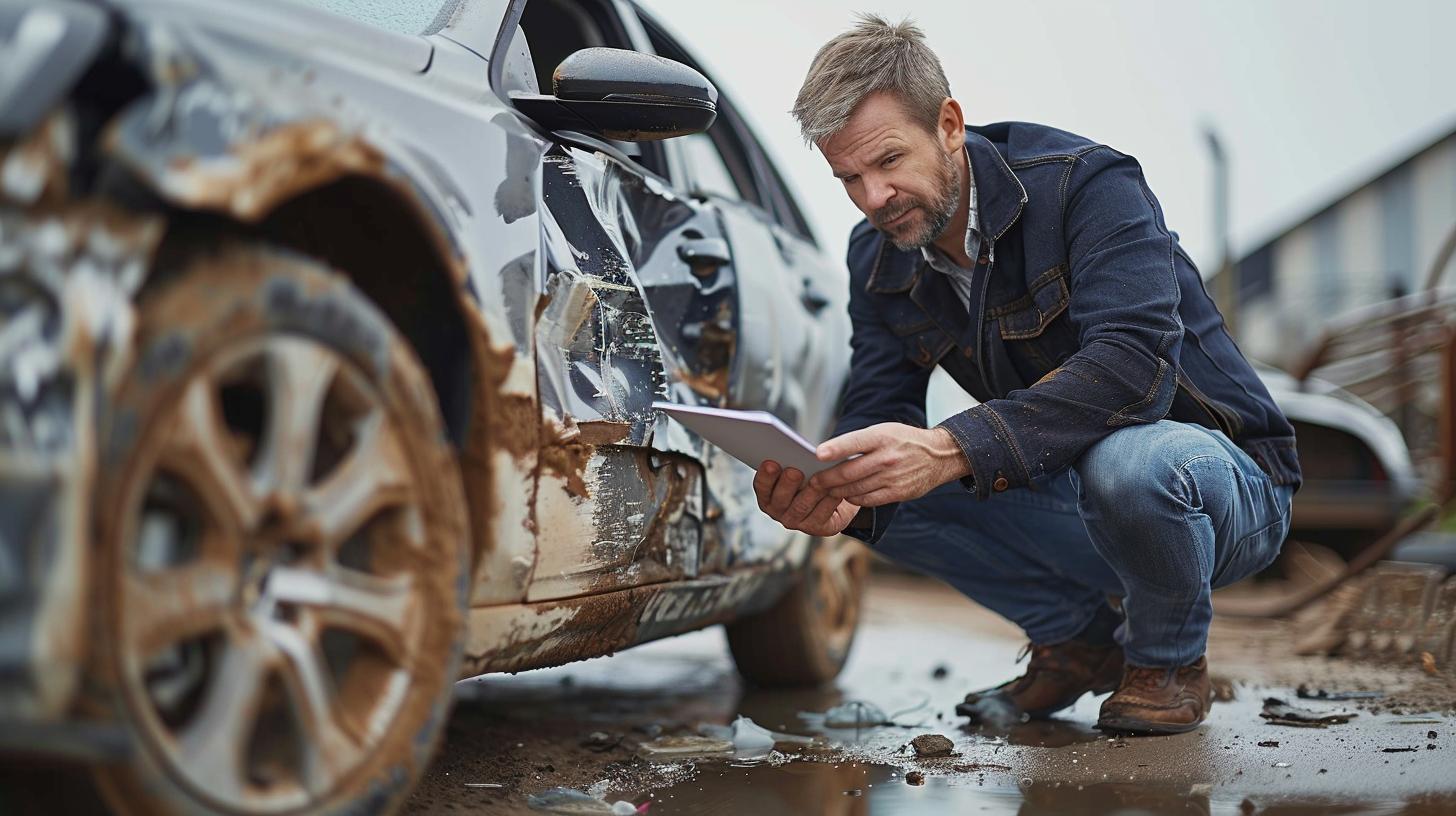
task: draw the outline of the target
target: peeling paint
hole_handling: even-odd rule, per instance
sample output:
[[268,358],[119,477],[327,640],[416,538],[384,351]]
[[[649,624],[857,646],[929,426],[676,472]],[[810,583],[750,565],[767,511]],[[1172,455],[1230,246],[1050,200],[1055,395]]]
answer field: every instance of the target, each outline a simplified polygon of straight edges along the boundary
[[76,138],[74,117],[67,111],[62,111],[48,117],[38,129],[19,142],[0,152],[0,197],[20,206],[53,205],[67,198],[69,184],[69,169],[76,157]]
[[761,611],[781,595],[794,579],[794,573],[785,562],[721,576],[605,592],[567,600],[477,608],[470,611],[467,629],[493,635],[472,638],[466,650],[461,678],[489,672],[516,671],[555,665],[614,652],[636,644],[708,626],[736,616]]
[[563,479],[567,493],[580,498],[588,498],[589,492],[584,480],[585,471],[595,451],[595,446],[582,440],[579,430],[574,423],[567,426],[549,420],[544,426],[540,451],[540,464],[543,471]]

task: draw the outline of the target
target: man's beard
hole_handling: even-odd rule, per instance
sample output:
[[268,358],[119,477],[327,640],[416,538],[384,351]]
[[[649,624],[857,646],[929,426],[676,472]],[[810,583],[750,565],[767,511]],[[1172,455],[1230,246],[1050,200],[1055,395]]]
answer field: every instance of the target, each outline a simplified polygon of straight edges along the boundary
[[923,248],[934,242],[946,229],[954,216],[962,194],[961,180],[952,154],[942,154],[943,161],[939,165],[936,184],[939,199],[934,207],[915,197],[890,203],[873,214],[872,222],[878,225],[885,224],[916,208],[924,210],[928,217],[924,219],[921,228],[905,237],[897,237],[888,230],[879,228],[898,249],[907,251]]

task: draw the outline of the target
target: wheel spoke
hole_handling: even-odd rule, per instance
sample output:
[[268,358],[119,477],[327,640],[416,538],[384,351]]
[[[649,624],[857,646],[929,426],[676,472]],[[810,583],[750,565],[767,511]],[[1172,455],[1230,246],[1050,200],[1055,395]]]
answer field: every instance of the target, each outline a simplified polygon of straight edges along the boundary
[[306,341],[285,337],[276,337],[268,340],[265,347],[268,418],[257,469],[254,477],[260,494],[297,495],[306,487],[316,450],[320,418],[324,401],[338,367],[337,359],[324,348]]
[[230,565],[213,559],[203,558],[178,567],[142,574],[129,573],[124,578],[124,625],[128,640],[133,646],[132,653],[144,659],[164,647],[174,645],[221,626],[236,595],[238,579],[235,571]]
[[357,422],[356,439],[349,454],[305,499],[305,524],[311,525],[330,550],[335,549],[379,511],[408,501],[410,480],[403,450],[396,436],[386,423],[382,412],[376,411]]
[[265,680],[275,660],[272,649],[254,636],[229,638],[216,669],[211,673],[208,689],[198,712],[178,735],[181,755],[186,757],[194,778],[206,779],[215,794],[235,802],[246,794],[245,752],[256,721]]
[[284,656],[282,676],[296,716],[304,732],[305,759],[301,774],[305,786],[316,796],[324,795],[337,779],[348,771],[358,759],[361,749],[359,735],[351,733],[348,720],[335,704],[336,696],[326,663],[314,639],[291,625],[271,621],[266,627],[267,636]]
[[334,565],[327,573],[284,567],[275,568],[269,580],[269,591],[277,601],[302,605],[314,610],[321,625],[340,629],[365,637],[377,645],[395,665],[403,665],[408,651],[407,634],[412,607],[413,576],[409,574],[381,577]]
[[243,463],[235,450],[222,418],[214,384],[208,379],[200,377],[190,383],[184,393],[164,451],[164,460],[169,468],[181,474],[228,531],[234,535],[251,528],[257,520],[258,502],[245,475]]

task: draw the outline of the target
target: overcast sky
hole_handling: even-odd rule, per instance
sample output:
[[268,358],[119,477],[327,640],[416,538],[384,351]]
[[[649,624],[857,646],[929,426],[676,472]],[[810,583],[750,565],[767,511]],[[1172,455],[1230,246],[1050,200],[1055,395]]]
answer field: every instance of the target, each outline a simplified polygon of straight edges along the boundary
[[1218,128],[1232,161],[1234,245],[1246,250],[1404,154],[1456,125],[1456,2],[1329,0],[1152,0],[977,2],[826,0],[638,0],[687,43],[748,118],[805,205],[822,243],[838,253],[858,216],[819,154],[804,148],[788,110],[811,58],[821,43],[849,26],[856,11],[875,11],[895,19],[908,15],[924,28],[971,123],[1026,119],[1068,129],[1138,157],[1172,227],[1208,273],[1217,256],[1210,205],[1212,172],[1202,129],[1206,122]]

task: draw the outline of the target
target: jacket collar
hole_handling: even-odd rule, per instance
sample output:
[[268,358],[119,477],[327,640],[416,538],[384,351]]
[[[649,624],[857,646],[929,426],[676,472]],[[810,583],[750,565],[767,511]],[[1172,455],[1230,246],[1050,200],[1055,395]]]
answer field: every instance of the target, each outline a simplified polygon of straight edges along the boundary
[[[1000,239],[1018,219],[1028,200],[1027,192],[993,143],[968,128],[966,135],[966,150],[970,164],[970,170],[977,184],[978,212],[982,232],[993,241]],[[881,236],[881,245],[872,274],[866,284],[866,290],[885,293],[903,292],[910,289],[924,260],[920,251],[903,252],[896,249]]]
[[966,136],[966,146],[972,172],[977,180],[978,204],[982,230],[994,240],[999,240],[1019,217],[1028,199],[1026,190],[995,146],[984,137],[968,129]]

